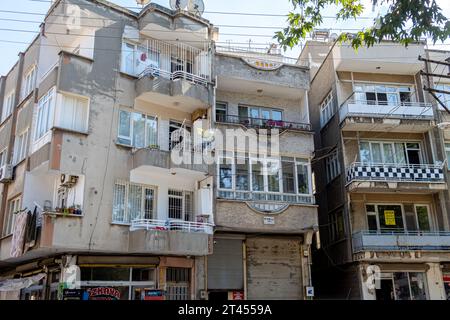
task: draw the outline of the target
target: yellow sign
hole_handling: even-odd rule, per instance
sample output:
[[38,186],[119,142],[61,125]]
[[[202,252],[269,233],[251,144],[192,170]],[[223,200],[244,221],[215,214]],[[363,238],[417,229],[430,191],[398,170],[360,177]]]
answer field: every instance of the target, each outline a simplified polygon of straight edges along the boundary
[[396,225],[395,212],[396,211],[390,210],[386,210],[384,211],[385,225],[388,226],[394,226]]

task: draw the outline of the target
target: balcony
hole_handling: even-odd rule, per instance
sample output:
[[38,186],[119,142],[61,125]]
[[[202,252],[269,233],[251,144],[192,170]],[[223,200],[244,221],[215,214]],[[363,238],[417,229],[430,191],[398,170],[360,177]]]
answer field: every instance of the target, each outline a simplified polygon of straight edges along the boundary
[[360,231],[352,235],[353,251],[355,253],[365,251],[391,251],[414,250],[450,250],[450,231],[368,231]]
[[425,132],[429,130],[434,118],[432,104],[419,102],[400,102],[396,103],[375,101],[356,98],[354,92],[351,97],[344,102],[340,108],[339,113],[339,117],[342,129],[349,131],[366,131],[370,130],[379,131],[404,132]]
[[247,201],[258,201],[281,202],[289,204],[297,204],[299,205],[304,204],[311,205],[315,203],[314,196],[310,195],[285,194],[279,193],[261,192],[239,191],[234,191],[218,190],[218,198],[230,200]]
[[123,68],[126,73],[130,73],[137,76],[136,89],[137,97],[161,105],[173,105],[178,109],[185,111],[191,112],[199,108],[204,108],[211,103],[208,87],[211,82],[211,56],[210,51],[206,46],[203,50],[180,43],[168,43],[153,39],[148,39],[146,43],[142,44],[136,48],[132,55],[126,57]]
[[444,178],[443,165],[421,164],[402,164],[366,163],[354,162],[346,170],[346,185],[349,191],[357,191],[374,192],[382,190],[386,191],[388,190],[395,191],[400,189],[411,190],[420,190],[426,192],[435,192],[447,189]]
[[142,219],[133,221],[130,227],[129,246],[129,252],[132,253],[172,254],[177,255],[205,255],[209,254],[209,244],[213,231],[214,226],[212,224],[196,222],[171,220],[165,220]]
[[229,124],[234,124],[243,126],[247,128],[264,129],[270,130],[271,129],[279,129],[281,132],[286,130],[299,131],[311,131],[311,125],[306,123],[299,123],[280,120],[276,120],[257,118],[247,117],[232,115],[217,115],[216,122],[220,123]]

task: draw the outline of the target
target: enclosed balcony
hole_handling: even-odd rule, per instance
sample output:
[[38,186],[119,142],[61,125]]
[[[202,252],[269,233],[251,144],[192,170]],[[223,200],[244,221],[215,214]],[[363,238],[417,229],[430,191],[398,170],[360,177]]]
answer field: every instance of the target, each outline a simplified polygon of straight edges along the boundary
[[389,190],[394,192],[402,189],[411,191],[416,190],[424,192],[436,192],[447,189],[444,178],[443,164],[403,164],[395,163],[391,164],[387,163],[368,163],[354,162],[346,170],[346,185],[349,191],[359,191],[368,192],[387,191]]
[[286,121],[280,119],[260,118],[253,117],[232,115],[226,114],[216,114],[216,122],[219,123],[240,125],[246,128],[263,129],[279,129],[281,132],[286,130],[301,131],[311,131],[311,125],[307,123],[302,123]]
[[389,93],[355,92],[341,105],[339,112],[339,119],[343,130],[352,131],[369,131],[373,130],[378,131],[403,132],[425,132],[429,130],[433,123],[434,117],[432,106],[428,103],[407,101],[403,96],[401,92],[392,93],[391,97]]
[[165,42],[154,39],[147,39],[137,45],[130,42],[124,41],[122,51],[122,72],[137,77],[136,90],[137,98],[160,105],[169,105],[180,110],[191,112],[199,108],[204,108],[211,104],[208,87],[211,82],[211,52],[208,45],[200,49],[177,41]]
[[352,235],[353,247],[353,252],[356,253],[364,251],[391,251],[414,250],[450,250],[450,231],[360,231]]
[[130,228],[129,249],[130,253],[145,253],[190,255],[207,255],[209,253],[209,242],[213,232],[213,225],[208,223],[172,220],[167,220],[140,219],[132,221]]

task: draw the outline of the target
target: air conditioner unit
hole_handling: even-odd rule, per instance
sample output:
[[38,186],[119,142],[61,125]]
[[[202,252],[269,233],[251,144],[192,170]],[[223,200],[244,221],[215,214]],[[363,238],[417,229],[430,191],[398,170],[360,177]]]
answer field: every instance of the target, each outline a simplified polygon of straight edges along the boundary
[[10,164],[8,164],[1,167],[0,168],[0,182],[2,183],[7,182],[13,180],[13,166]]

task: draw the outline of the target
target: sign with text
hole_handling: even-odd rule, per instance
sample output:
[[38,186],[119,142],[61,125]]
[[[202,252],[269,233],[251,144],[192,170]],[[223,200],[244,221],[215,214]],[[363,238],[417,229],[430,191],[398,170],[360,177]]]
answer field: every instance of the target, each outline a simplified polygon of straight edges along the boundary
[[396,211],[390,210],[386,210],[384,211],[385,225],[388,226],[394,226],[396,225],[395,212]]

